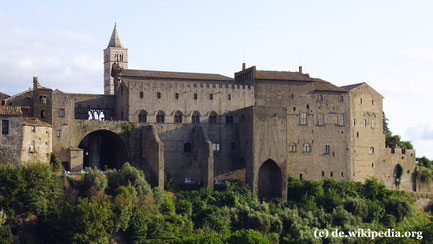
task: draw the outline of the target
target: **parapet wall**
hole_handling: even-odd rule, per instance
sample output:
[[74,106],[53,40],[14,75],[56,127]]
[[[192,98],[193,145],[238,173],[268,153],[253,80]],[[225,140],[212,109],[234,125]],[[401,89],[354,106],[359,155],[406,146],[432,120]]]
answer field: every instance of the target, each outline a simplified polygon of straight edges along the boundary
[[[394,189],[408,191],[414,191],[414,181],[413,177],[415,169],[416,163],[416,159],[415,150],[396,148],[385,148],[385,158],[383,162],[378,165],[375,172],[375,176],[390,189]],[[398,180],[398,168],[397,164],[401,166],[401,176]]]

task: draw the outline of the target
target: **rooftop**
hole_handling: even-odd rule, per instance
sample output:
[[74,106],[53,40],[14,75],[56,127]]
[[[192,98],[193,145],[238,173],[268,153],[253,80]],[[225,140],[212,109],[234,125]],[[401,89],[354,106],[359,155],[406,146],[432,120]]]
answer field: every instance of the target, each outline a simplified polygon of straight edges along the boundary
[[125,69],[121,71],[119,76],[124,77],[133,77],[148,78],[171,79],[193,80],[216,81],[233,81],[233,78],[227,77],[219,74],[201,73],[176,72],[162,71],[137,70]]
[[18,116],[22,115],[22,113],[21,106],[0,106],[0,115],[7,115]]
[[39,119],[35,117],[23,117],[23,124],[26,125],[43,126],[47,126],[51,127],[51,125],[50,124],[40,120],[41,119]]

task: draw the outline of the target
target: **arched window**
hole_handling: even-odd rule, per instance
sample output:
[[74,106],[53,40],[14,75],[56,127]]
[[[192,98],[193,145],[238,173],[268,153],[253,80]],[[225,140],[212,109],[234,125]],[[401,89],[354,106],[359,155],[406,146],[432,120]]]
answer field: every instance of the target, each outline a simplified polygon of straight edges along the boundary
[[198,111],[194,111],[192,115],[192,123],[197,124],[201,123],[200,122],[200,113]]
[[296,144],[294,143],[290,143],[289,148],[291,153],[292,152],[296,152]]
[[162,111],[158,111],[156,115],[156,123],[164,123],[165,121],[165,113]]
[[227,115],[226,118],[226,123],[229,124],[233,124],[233,116],[231,115]]
[[41,110],[40,114],[42,115],[39,117],[44,118],[46,117],[46,113],[45,110]]
[[374,154],[374,147],[371,147],[370,150],[370,154]]
[[180,111],[176,111],[174,117],[174,123],[182,123],[183,115],[184,114]]
[[217,113],[213,111],[210,113],[209,120],[209,124],[216,124],[217,122]]
[[311,145],[309,143],[305,143],[303,147],[304,150],[303,151],[308,153],[311,152]]
[[144,110],[141,110],[139,113],[138,119],[139,117],[139,122],[144,123],[148,122],[147,121],[147,117],[148,113]]

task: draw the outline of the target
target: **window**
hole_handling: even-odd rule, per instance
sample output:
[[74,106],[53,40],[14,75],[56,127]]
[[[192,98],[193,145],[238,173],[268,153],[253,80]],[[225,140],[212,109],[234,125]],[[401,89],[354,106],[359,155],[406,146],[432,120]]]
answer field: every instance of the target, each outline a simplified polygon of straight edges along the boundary
[[179,99],[179,94],[177,93],[175,93],[175,99]]
[[139,112],[139,116],[138,116],[140,124],[141,123],[146,123],[147,121],[147,117],[148,113],[144,110],[142,110]]
[[209,124],[216,124],[217,122],[217,113],[213,111],[210,113],[210,115],[208,121]]
[[220,144],[216,143],[212,145],[212,149],[215,151],[220,151]]
[[363,101],[361,97],[360,99],[360,103],[361,105]]
[[330,152],[330,145],[325,145],[325,154],[329,154]]
[[65,110],[63,109],[59,109],[59,117],[65,117]]
[[338,100],[339,102],[343,102],[344,98],[342,95],[340,95]]
[[309,143],[305,143],[303,147],[303,151],[307,153],[311,152],[311,147]]
[[189,143],[185,143],[184,146],[184,152],[188,153],[191,152],[191,144]]
[[373,118],[371,121],[371,128],[375,128],[375,121]]
[[174,123],[182,123],[183,115],[184,114],[180,111],[176,111],[175,115],[174,116]]
[[333,172],[330,172],[330,177],[333,177]]
[[372,105],[374,105],[374,100],[371,101]]
[[209,100],[213,100],[213,94],[210,94],[209,96]]
[[357,132],[357,136],[359,139],[359,132]]
[[341,172],[341,177],[344,178],[344,172]]
[[198,98],[197,92],[196,94],[195,92],[193,96],[194,100],[197,100]]
[[357,125],[356,124],[356,120],[354,118],[353,120],[353,126]]
[[158,91],[156,95],[158,100],[159,99],[161,98],[161,93],[159,92]]
[[162,111],[158,111],[156,117],[156,123],[164,123],[165,121],[165,113]]
[[29,148],[29,153],[34,153],[35,151],[35,142],[36,141],[32,140]]
[[367,127],[367,120],[364,119],[364,127]]
[[8,135],[9,133],[9,120],[2,120],[2,135]]
[[322,170],[321,176],[324,177],[325,176],[325,172],[323,171]]
[[323,125],[324,123],[324,114],[322,113],[318,113],[317,122],[318,125]]
[[226,118],[226,123],[229,124],[233,124],[233,116],[231,115],[227,115]]
[[36,127],[34,126],[32,126],[32,132],[35,132],[36,131]]
[[370,150],[370,154],[374,154],[374,147],[371,147]]
[[309,105],[307,103],[306,108],[309,109]]
[[338,117],[338,125],[343,126],[344,124],[344,114],[339,114]]
[[300,124],[302,125],[306,125],[307,123],[307,113],[303,112],[300,114]]
[[60,137],[60,130],[57,130],[56,132],[56,136],[59,137]]
[[296,112],[296,107],[293,107],[293,111]]
[[290,153],[291,152],[296,152],[296,144],[295,143],[291,143],[289,146]]
[[228,100],[231,100],[231,94],[228,94],[227,97]]
[[303,178],[303,174],[299,174],[301,175],[299,176],[301,181]]
[[318,97],[319,101],[323,101],[324,99],[324,95],[323,94],[319,94]]
[[192,123],[197,124],[201,123],[200,122],[200,113],[198,111],[194,111],[192,115]]
[[41,110],[40,114],[42,115],[39,117],[44,118],[46,117],[46,113],[45,110]]
[[141,90],[139,94],[140,98],[143,98],[144,96],[144,94]]

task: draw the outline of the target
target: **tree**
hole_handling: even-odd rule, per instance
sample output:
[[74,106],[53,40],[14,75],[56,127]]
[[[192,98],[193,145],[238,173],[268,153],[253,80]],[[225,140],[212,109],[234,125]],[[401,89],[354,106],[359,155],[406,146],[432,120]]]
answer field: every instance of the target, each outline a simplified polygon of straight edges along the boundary
[[269,241],[266,237],[261,235],[260,232],[250,229],[241,229],[243,230],[239,230],[234,233],[227,239],[227,243],[232,244],[267,244],[270,242]]

